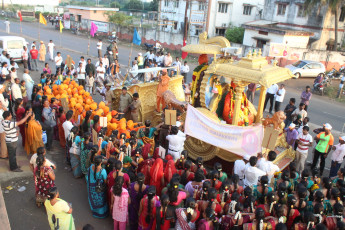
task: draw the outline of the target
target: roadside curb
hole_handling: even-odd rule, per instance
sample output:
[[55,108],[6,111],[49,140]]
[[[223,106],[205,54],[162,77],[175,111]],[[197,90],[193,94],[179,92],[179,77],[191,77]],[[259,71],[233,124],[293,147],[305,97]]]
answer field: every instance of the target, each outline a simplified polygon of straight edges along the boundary
[[0,186],[0,225],[2,230],[11,230],[10,224],[7,212],[6,206],[3,195],[1,185]]

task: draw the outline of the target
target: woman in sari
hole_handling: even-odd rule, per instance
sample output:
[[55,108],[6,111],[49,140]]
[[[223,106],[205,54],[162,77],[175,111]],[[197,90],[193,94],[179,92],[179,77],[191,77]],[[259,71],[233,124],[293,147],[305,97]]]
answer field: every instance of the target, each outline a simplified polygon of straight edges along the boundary
[[39,155],[36,160],[37,165],[34,172],[35,180],[35,184],[36,190],[35,188],[36,194],[36,205],[39,207],[43,204],[48,197],[48,192],[50,188],[55,187],[55,182],[54,184],[55,179],[55,175],[53,170],[51,167],[45,166],[45,162],[46,160],[44,155]]
[[[123,173],[122,170],[122,166],[123,166],[121,161],[117,161],[116,160],[114,169],[112,172],[111,171],[107,177],[108,196],[108,202],[110,206],[111,204],[112,191],[111,190],[114,185],[115,181],[115,179],[119,176],[123,177],[124,181],[123,186],[127,190],[130,184],[130,179],[127,173]],[[110,213],[112,213],[112,210],[110,210]]]
[[[16,121],[18,121],[22,120],[25,116],[25,108],[23,106],[23,99],[21,98],[19,98],[15,100],[15,105],[14,110],[16,114]],[[19,126],[20,133],[22,137],[22,145],[24,148],[25,144],[25,123],[24,123],[20,125]]]
[[196,222],[199,218],[200,216],[200,212],[198,211],[196,203],[194,199],[192,198],[188,198],[186,202],[186,208],[182,208],[176,209],[177,223],[176,221],[175,229],[180,230],[191,230],[196,229]]
[[45,62],[46,50],[45,43],[44,45],[43,41],[40,41],[40,46],[38,54],[39,52],[39,61],[44,62]]
[[57,120],[58,131],[59,137],[60,146],[64,149],[65,149],[66,143],[66,141],[63,126],[62,126],[63,124],[66,120],[66,111],[64,111],[62,105],[60,108],[59,106],[59,111],[58,116],[56,120]]
[[151,122],[150,120],[146,120],[145,123],[146,128],[143,128],[139,130],[139,138],[141,138],[144,144],[149,144],[151,145],[150,152],[150,156],[152,156],[154,151],[155,144],[154,137],[154,132],[158,129],[154,127],[149,127],[151,126]]
[[163,163],[163,159],[159,158],[157,159],[156,159],[153,165],[150,170],[150,185],[152,185],[156,187],[158,196],[159,195],[161,195],[161,191],[163,187],[164,183]]
[[[25,149],[28,155],[36,153],[37,149],[40,147],[44,147],[44,144],[42,138],[42,127],[40,123],[36,120],[35,119],[35,114],[33,113],[31,117],[27,120],[27,124],[25,130]],[[29,112],[31,109],[30,107]]]
[[80,150],[80,162],[81,170],[85,177],[86,173],[87,175],[89,165],[88,164],[90,148],[89,142],[90,143],[91,136],[89,132],[85,132],[83,138],[84,136],[84,141],[81,142]]
[[47,74],[51,74],[52,72],[50,68],[48,63],[45,63],[45,67],[43,68],[43,72],[47,72]]
[[219,221],[214,210],[210,207],[208,207],[205,212],[204,215],[204,219],[200,220],[198,224],[198,230],[211,230],[218,229]]
[[141,230],[152,230],[156,229],[156,211],[159,206],[160,208],[160,202],[158,196],[156,196],[156,187],[154,186],[150,186],[147,191],[147,195],[140,201],[139,215],[138,213],[139,219],[139,225],[138,229]]
[[73,173],[74,177],[76,178],[80,178],[82,175],[81,167],[80,162],[80,152],[81,142],[83,142],[82,138],[78,135],[79,129],[77,126],[74,126],[71,130],[68,140],[71,144],[72,143],[70,150],[70,160]]
[[53,215],[56,217],[54,218],[59,220],[59,227],[60,229],[69,230],[75,230],[74,220],[72,214],[72,208],[70,204],[63,200],[59,198],[59,193],[56,187],[52,187],[49,191],[49,199],[44,202],[45,207],[47,212],[48,220],[50,227],[51,230],[55,230],[56,229],[53,222]]
[[131,202],[129,205],[129,217],[130,229],[133,230],[137,230],[138,228],[138,216],[140,204],[141,199],[142,199],[147,192],[148,186],[144,185],[145,178],[144,174],[140,173],[138,173],[137,177],[137,181],[130,184],[129,191]]
[[97,218],[105,218],[107,217],[109,213],[106,192],[106,188],[104,191],[98,192],[96,190],[97,180],[103,181],[103,183],[107,183],[106,179],[107,177],[106,170],[102,168],[102,156],[96,156],[94,159],[94,164],[91,165],[88,171],[88,173],[86,177],[87,183],[88,198],[92,213],[93,216]]
[[177,171],[175,167],[175,162],[173,160],[169,160],[166,165],[164,170],[164,174],[165,186],[169,183],[174,174],[178,172]]
[[35,115],[35,117],[38,121],[42,121],[42,108],[43,110],[42,100],[43,92],[42,87],[38,87],[37,90],[37,94],[36,92],[34,99],[33,97],[32,108]]

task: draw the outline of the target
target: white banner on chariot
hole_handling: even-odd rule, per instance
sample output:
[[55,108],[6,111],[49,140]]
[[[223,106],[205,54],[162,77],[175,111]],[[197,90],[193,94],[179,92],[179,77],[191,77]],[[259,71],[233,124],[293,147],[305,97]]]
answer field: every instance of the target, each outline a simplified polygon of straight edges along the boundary
[[188,104],[187,114],[185,124],[185,134],[215,146],[231,152],[236,154],[240,156],[243,156],[247,154],[251,155],[255,155],[261,151],[261,147],[264,133],[262,125],[244,127],[238,126],[234,126],[226,124],[221,123],[211,119],[198,110],[192,106]]

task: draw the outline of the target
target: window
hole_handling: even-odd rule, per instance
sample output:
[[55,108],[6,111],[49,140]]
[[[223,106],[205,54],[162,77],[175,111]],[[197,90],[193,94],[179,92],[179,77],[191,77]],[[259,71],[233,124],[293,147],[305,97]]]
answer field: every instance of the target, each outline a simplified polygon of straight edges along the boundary
[[11,40],[7,41],[7,49],[23,49],[24,44],[22,40]]
[[204,2],[200,2],[198,3],[199,11],[204,11],[206,7]]
[[216,28],[216,35],[220,36],[224,36],[225,32],[226,29]]
[[277,16],[278,15],[284,16],[286,11],[286,6],[288,5],[284,4],[278,4]]
[[243,9],[243,15],[251,15],[252,6],[246,5],[245,5]]
[[342,6],[340,15],[339,20],[340,22],[344,22],[345,16],[345,7],[343,7]]
[[177,30],[177,23],[179,23],[175,21],[174,24],[174,29]]
[[298,5],[298,8],[297,17],[305,17],[306,15],[305,7],[302,5]]
[[262,35],[268,35],[268,32],[259,30],[259,32],[258,33]]
[[168,7],[169,3],[168,0],[164,0],[164,6],[167,7]]
[[219,5],[218,12],[223,13],[227,13],[228,5],[227,3],[219,3]]
[[177,0],[173,3],[175,3],[175,8],[178,8],[179,6],[179,0]]

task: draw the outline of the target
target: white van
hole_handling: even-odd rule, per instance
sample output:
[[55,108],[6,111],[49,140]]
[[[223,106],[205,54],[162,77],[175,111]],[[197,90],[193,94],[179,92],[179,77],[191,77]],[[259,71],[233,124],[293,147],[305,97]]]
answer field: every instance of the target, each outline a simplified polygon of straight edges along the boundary
[[11,55],[9,56],[15,60],[13,61],[21,62],[22,60],[21,54],[23,49],[23,46],[27,46],[26,40],[24,38],[17,36],[0,36],[0,52],[1,54],[3,50],[5,50]]

